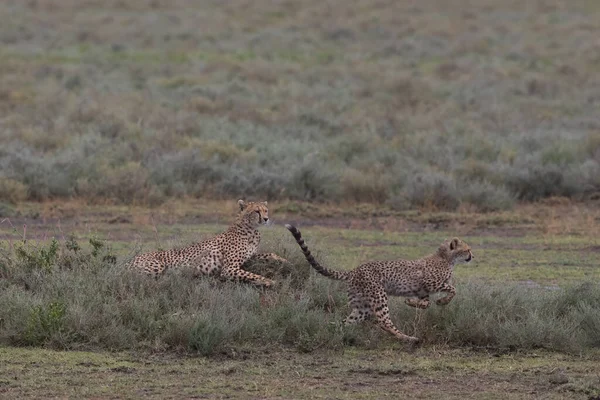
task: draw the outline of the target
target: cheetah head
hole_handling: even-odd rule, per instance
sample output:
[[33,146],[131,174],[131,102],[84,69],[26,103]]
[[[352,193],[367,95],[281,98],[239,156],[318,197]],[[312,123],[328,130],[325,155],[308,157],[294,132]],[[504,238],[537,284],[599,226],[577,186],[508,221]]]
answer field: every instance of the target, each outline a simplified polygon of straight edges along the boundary
[[462,262],[470,262],[474,257],[470,247],[467,243],[456,237],[455,237],[450,240],[445,241],[440,247],[439,251],[447,258],[453,263]]
[[266,201],[262,202],[246,202],[240,199],[238,202],[240,209],[240,216],[249,220],[252,224],[257,226],[264,225],[270,225],[271,221],[269,217],[267,203]]

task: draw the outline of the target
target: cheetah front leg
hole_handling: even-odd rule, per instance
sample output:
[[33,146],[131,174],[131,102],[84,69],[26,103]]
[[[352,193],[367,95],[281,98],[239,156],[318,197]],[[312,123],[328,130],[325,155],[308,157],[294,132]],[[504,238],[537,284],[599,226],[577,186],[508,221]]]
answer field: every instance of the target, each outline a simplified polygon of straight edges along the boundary
[[426,297],[420,298],[409,298],[405,299],[405,304],[409,305],[409,306],[417,308],[424,309],[428,308],[430,304],[429,298],[427,295]]
[[452,300],[456,293],[456,292],[455,288],[451,285],[447,283],[444,283],[442,287],[439,291],[439,292],[443,292],[447,293],[447,295],[443,297],[436,300],[436,304],[439,305],[446,305]]
[[257,274],[252,273],[244,270],[239,267],[225,267],[221,272],[221,276],[226,279],[241,282],[250,283],[256,285],[256,286],[269,287],[273,286],[275,283],[274,281]]

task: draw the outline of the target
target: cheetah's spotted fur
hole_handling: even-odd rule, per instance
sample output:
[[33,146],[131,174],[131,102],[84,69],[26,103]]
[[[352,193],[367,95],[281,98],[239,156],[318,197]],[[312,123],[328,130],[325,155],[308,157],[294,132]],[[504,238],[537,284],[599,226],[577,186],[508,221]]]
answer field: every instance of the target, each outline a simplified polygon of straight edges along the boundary
[[408,297],[404,302],[411,307],[424,308],[429,307],[429,295],[438,292],[446,293],[445,297],[439,298],[435,303],[439,305],[447,305],[455,295],[455,289],[450,283],[454,265],[460,262],[469,262],[474,257],[468,244],[457,238],[444,241],[435,253],[417,260],[400,260],[368,262],[351,271],[336,271],[321,266],[314,258],[302,238],[300,231],[294,226],[286,225],[301,248],[307,260],[316,271],[327,277],[348,282],[349,299],[352,310],[349,316],[344,320],[345,325],[360,322],[374,315],[378,326],[402,340],[414,342],[419,340],[415,337],[409,336],[399,331],[392,322],[389,315],[388,295]]
[[257,253],[260,240],[259,226],[266,225],[269,221],[267,202],[245,202],[239,199],[240,213],[235,223],[224,232],[214,237],[186,247],[142,254],[135,257],[129,264],[130,268],[138,269],[150,275],[157,276],[165,272],[168,268],[187,267],[194,268],[197,272],[207,275],[218,275],[225,279],[246,282],[261,286],[269,287],[275,282],[257,274],[246,271],[241,267],[247,262],[261,260],[276,260],[282,262],[288,261],[272,253]]

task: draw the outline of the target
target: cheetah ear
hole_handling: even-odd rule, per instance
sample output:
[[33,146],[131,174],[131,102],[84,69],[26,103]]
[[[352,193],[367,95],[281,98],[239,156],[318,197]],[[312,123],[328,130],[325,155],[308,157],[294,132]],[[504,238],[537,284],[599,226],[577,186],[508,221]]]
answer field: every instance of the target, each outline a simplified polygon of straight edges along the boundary
[[450,250],[453,250],[457,248],[459,243],[459,239],[455,237],[455,238],[452,239],[450,243]]
[[267,201],[264,201],[263,203],[266,207],[267,205]]
[[241,199],[239,201],[238,199],[238,204],[240,208],[241,212],[242,211],[246,208],[247,205],[245,201]]

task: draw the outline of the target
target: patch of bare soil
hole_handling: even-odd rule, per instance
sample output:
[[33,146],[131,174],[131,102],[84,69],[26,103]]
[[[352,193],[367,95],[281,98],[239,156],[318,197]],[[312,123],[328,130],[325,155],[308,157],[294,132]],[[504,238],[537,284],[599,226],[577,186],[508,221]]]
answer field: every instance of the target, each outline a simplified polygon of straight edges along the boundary
[[[597,207],[565,204],[553,205],[522,205],[512,212],[484,214],[459,212],[455,213],[423,212],[418,211],[399,213],[374,212],[376,205],[365,211],[347,212],[344,207],[335,208],[311,205],[313,211],[302,213],[285,211],[273,212],[274,222],[279,225],[290,223],[303,227],[313,226],[342,229],[375,230],[390,232],[422,232],[449,231],[461,236],[521,237],[536,232],[546,234],[592,235],[600,232],[596,222],[600,219],[600,211]],[[149,209],[130,207],[101,206],[86,207],[65,203],[33,206],[25,212],[17,211],[14,216],[0,218],[0,239],[18,239],[26,232],[59,236],[66,236],[76,230],[96,231],[107,234],[115,240],[126,241],[135,240],[135,233],[144,230],[154,230],[158,227],[180,225],[190,226],[204,224],[227,225],[235,218],[235,207],[231,205],[221,205],[212,212],[210,207],[202,209],[170,205],[164,208]],[[599,251],[594,247],[589,251]]]

